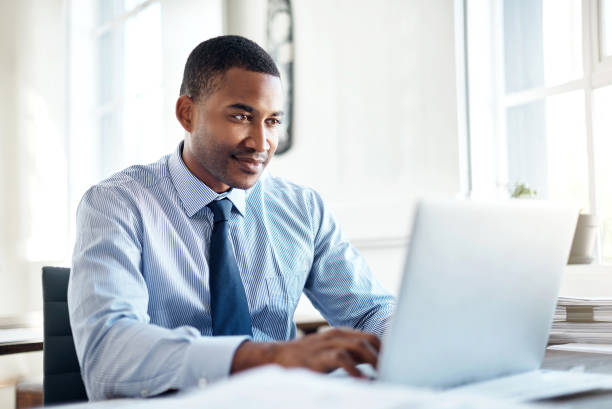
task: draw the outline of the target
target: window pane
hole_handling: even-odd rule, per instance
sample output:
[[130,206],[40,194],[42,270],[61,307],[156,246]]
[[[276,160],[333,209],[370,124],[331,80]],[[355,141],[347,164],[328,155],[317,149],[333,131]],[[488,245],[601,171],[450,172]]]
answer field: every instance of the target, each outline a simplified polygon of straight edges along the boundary
[[121,79],[121,60],[120,55],[116,49],[121,46],[122,39],[121,30],[113,30],[103,33],[98,39],[98,59],[97,68],[99,77],[98,86],[98,105],[101,106],[112,103],[118,97],[118,93],[120,89]]
[[506,112],[506,127],[507,169],[500,169],[500,173],[507,173],[507,180],[510,187],[516,183],[525,183],[537,191],[538,198],[565,202],[579,207],[585,211],[589,211],[588,182],[584,109],[584,92],[574,91],[518,106],[508,108]]
[[120,167],[122,160],[121,137],[118,124],[119,120],[119,113],[113,112],[103,115],[99,120],[98,126],[99,132],[99,136],[98,140],[99,144],[97,151],[100,155],[95,158],[99,171],[99,175],[106,177],[117,171]]
[[154,3],[134,16],[128,19],[125,26],[125,34],[123,54],[125,77],[125,98],[132,98],[155,87],[161,86],[162,78],[162,58],[161,17],[161,7],[159,3]]
[[125,162],[119,167],[124,167],[134,163],[147,163],[156,160],[159,156],[159,152],[163,152],[163,123],[162,56],[161,3],[154,3],[126,21],[125,30],[124,61],[125,82],[124,87],[123,128],[124,138],[122,144],[125,153]]
[[[100,175],[105,177],[133,163],[146,163],[156,160],[162,148],[163,138],[163,119],[162,66],[161,3],[153,3],[127,19],[125,23],[105,32],[98,38],[100,67],[99,82],[98,109],[102,112],[99,122],[99,132],[100,150],[103,160],[99,163]],[[131,2],[130,7],[137,3]]]
[[97,10],[98,8],[97,19],[98,25],[101,25],[112,22],[115,18],[119,17],[128,12],[132,11],[136,7],[146,2],[146,0],[97,0]]
[[124,0],[124,9],[125,11],[129,11],[142,4],[145,3],[146,0]]
[[540,87],[556,85],[580,78],[582,74],[581,19],[581,2],[574,0],[505,0],[503,4],[503,30],[505,89],[507,94]]
[[601,233],[602,243],[602,261],[607,264],[612,264],[612,162],[609,157],[612,150],[612,116],[609,115],[610,106],[612,106],[612,85],[604,88],[594,91],[593,98],[594,142],[595,154],[596,190],[597,194],[598,210],[601,217],[602,225]]
[[98,13],[97,11],[98,20],[98,25],[102,25],[111,22],[116,16],[120,15],[123,11],[123,0],[98,0],[97,5]]
[[604,56],[612,56],[612,0],[601,0],[601,11],[602,37],[602,48]]

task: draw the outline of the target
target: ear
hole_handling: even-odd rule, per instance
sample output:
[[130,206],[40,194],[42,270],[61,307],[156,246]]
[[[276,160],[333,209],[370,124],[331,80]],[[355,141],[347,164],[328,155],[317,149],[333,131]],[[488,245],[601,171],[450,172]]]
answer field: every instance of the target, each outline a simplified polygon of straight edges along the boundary
[[176,116],[179,122],[185,130],[187,132],[192,132],[193,126],[193,118],[195,105],[192,99],[186,95],[182,95],[177,99],[175,111]]

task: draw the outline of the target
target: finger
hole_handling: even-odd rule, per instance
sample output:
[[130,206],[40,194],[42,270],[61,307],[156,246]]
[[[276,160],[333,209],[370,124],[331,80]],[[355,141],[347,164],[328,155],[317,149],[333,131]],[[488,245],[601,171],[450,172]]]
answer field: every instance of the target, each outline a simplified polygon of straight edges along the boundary
[[376,335],[371,333],[367,333],[363,332],[362,335],[365,339],[367,339],[370,345],[375,349],[377,353],[380,353],[382,343],[381,342],[380,338]]
[[352,358],[350,354],[345,351],[341,350],[334,350],[330,352],[330,361],[327,363],[330,365],[329,372],[338,368],[343,368],[350,376],[360,378],[364,378],[364,375],[356,368],[357,362]]
[[360,363],[369,363],[376,369],[381,345],[380,339],[374,334],[343,328],[335,328],[320,334],[313,334],[305,337],[300,341],[307,342],[312,353],[319,353],[328,350],[342,349],[348,352]]
[[334,328],[319,334],[313,334],[316,335],[321,335],[324,339],[347,338],[362,338],[367,339],[370,344],[376,349],[376,351],[380,352],[381,344],[380,338],[375,334],[352,329],[348,328]]
[[374,346],[366,339],[360,339],[359,338],[350,340],[350,345],[347,349],[348,351],[358,363],[368,363],[376,368],[378,360],[378,352]]
[[321,343],[320,350],[337,351],[343,351],[347,353],[358,363],[368,363],[377,368],[378,355],[378,351],[369,343],[367,339],[361,338],[351,338],[347,339],[343,338],[336,338],[334,339],[330,339]]

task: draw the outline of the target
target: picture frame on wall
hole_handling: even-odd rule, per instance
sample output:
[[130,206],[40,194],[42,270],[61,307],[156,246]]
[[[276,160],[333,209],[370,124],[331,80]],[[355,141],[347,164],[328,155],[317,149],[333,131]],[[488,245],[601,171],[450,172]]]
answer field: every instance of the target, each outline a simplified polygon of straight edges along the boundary
[[286,152],[291,148],[293,139],[294,83],[294,54],[293,31],[293,17],[291,4],[290,0],[268,0],[267,5],[267,27],[266,34],[267,48],[276,63],[278,67],[283,81],[285,98],[284,114],[281,126],[281,130],[276,154],[282,154]]

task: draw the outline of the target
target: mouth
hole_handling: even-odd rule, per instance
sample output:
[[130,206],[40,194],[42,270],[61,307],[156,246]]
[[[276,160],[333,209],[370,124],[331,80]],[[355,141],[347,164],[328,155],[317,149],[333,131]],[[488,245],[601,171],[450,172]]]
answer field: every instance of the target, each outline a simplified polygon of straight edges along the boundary
[[237,161],[242,171],[246,173],[253,174],[257,174],[261,172],[264,168],[265,160],[261,160],[250,157],[246,157],[236,156],[232,155],[232,159]]

